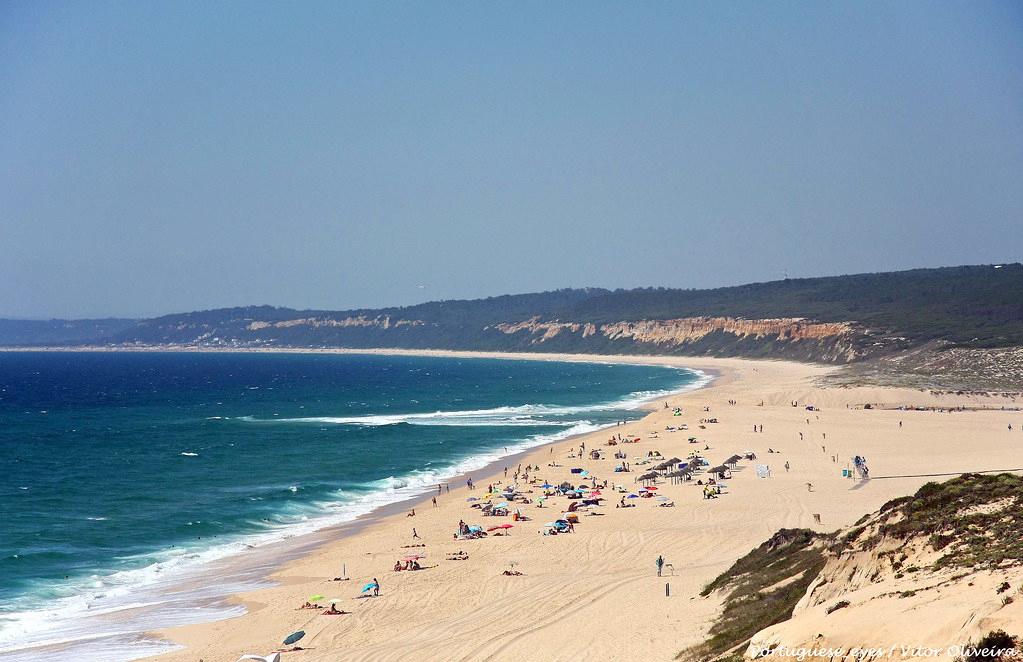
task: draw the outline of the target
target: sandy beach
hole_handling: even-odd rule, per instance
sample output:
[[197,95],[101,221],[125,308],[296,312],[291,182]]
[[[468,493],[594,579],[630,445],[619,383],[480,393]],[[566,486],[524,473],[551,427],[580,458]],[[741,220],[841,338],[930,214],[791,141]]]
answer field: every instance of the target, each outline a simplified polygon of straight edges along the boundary
[[[155,632],[185,647],[154,658],[165,662],[232,661],[247,653],[264,654],[280,648],[286,634],[303,629],[302,650],[283,654],[288,662],[339,660],[670,660],[684,647],[701,642],[720,605],[717,598],[699,598],[700,589],[737,559],[782,527],[805,527],[827,532],[849,525],[890,499],[911,493],[925,482],[968,472],[1023,468],[1023,418],[1018,401],[1002,396],[937,394],[907,389],[866,387],[820,388],[815,381],[837,368],[787,362],[691,358],[528,355],[528,359],[620,361],[681,365],[710,372],[718,377],[707,387],[667,398],[668,409],[658,402],[644,419],[537,449],[509,461],[507,478],[501,466],[472,476],[477,488],[470,492],[463,482],[415,504],[415,517],[403,512],[379,517],[281,567],[273,576],[275,587],[235,596],[248,610],[243,617]],[[756,453],[756,461],[741,461],[718,499],[705,499],[696,479],[679,485],[659,479],[656,494],[674,502],[674,508],[655,498],[629,499],[636,507],[615,508],[622,495],[612,485],[635,493],[641,485],[634,481],[652,464],[639,464],[651,452],[684,458],[697,450],[715,466],[733,454]],[[541,483],[581,482],[571,468],[583,469],[602,484],[603,505],[581,514],[573,533],[545,537],[543,527],[569,507],[567,497],[550,497],[540,509]],[[533,503],[515,505],[529,521],[484,516],[466,499],[486,495],[488,484],[505,487],[519,464],[540,466],[516,485]],[[508,535],[453,541],[460,520],[486,528],[509,522]],[[872,480],[862,482],[841,477],[855,454],[868,458]],[[298,608],[312,595],[326,596],[317,602],[349,613],[333,616]],[[393,571],[395,561],[414,553],[424,554],[421,571]],[[631,473],[614,473],[614,451],[626,451]],[[606,446],[611,434],[640,439],[636,444]],[[360,597],[360,588],[377,578],[379,597]],[[770,477],[758,478],[755,464],[770,465]],[[605,459],[590,460],[588,450],[605,449]],[[655,558],[665,560],[664,577],[657,577]],[[466,552],[468,560],[446,560],[449,553]],[[350,581],[332,581],[345,566]],[[900,406],[929,408],[922,411],[899,410]],[[965,411],[937,411],[949,407],[967,407]],[[688,430],[666,431],[685,424]]]

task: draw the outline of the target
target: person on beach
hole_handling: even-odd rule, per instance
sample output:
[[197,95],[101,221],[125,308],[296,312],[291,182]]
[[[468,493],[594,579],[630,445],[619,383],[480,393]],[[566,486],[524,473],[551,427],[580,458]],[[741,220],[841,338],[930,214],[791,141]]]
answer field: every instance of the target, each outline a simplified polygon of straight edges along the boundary
[[433,507],[437,507],[437,502],[436,497],[433,497],[432,499],[432,503]]
[[378,597],[380,592],[380,586],[378,580],[374,576],[373,581],[374,585],[373,587],[373,591],[374,597]]
[[662,576],[662,570],[664,565],[664,561],[663,556],[659,555],[655,561],[657,573],[657,576],[660,577]]
[[417,532],[416,528],[414,526],[412,529],[412,538],[415,539],[421,539]]

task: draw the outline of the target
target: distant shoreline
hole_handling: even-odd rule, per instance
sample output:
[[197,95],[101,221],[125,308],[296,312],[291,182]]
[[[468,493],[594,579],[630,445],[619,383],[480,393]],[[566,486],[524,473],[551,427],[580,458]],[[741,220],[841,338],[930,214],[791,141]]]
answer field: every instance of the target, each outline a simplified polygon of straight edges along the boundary
[[[607,363],[645,365],[666,365],[672,367],[690,367],[694,363],[708,358],[712,360],[761,361],[780,361],[784,359],[763,359],[725,358],[654,354],[646,355],[555,353],[543,352],[511,352],[432,349],[376,348],[235,347],[217,347],[186,345],[149,345],[103,346],[90,345],[86,346],[42,346],[36,347],[14,346],[0,346],[0,352],[30,353],[34,352],[67,353],[85,352],[106,353],[128,352],[149,353],[260,353],[413,356],[428,356],[452,358],[470,358],[564,362]],[[721,376],[720,371],[713,368],[699,368],[715,379]]]

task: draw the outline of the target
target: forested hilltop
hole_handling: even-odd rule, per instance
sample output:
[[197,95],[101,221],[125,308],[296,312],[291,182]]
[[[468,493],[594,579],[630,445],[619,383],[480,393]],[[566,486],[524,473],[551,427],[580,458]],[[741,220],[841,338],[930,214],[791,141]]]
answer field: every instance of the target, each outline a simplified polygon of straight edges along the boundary
[[849,363],[915,348],[998,348],[1023,346],[1023,265],[1017,264],[969,266],[777,281],[703,290],[653,288],[626,290],[572,289],[471,300],[439,301],[404,307],[334,311],[254,306],[183,313],[142,320],[0,321],[0,345],[192,345],[216,347],[375,347],[567,352],[671,354],[767,357]]

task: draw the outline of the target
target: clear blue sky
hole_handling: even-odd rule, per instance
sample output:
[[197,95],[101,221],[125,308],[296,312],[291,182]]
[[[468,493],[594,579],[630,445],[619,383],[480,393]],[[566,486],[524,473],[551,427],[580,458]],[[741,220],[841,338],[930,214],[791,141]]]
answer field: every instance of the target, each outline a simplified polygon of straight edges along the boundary
[[254,303],[325,308],[390,305],[576,286],[713,286],[774,278],[1019,260],[1023,241],[1023,4],[1016,2],[487,3],[483,2],[6,2],[0,3],[0,315],[20,317],[142,315]]

